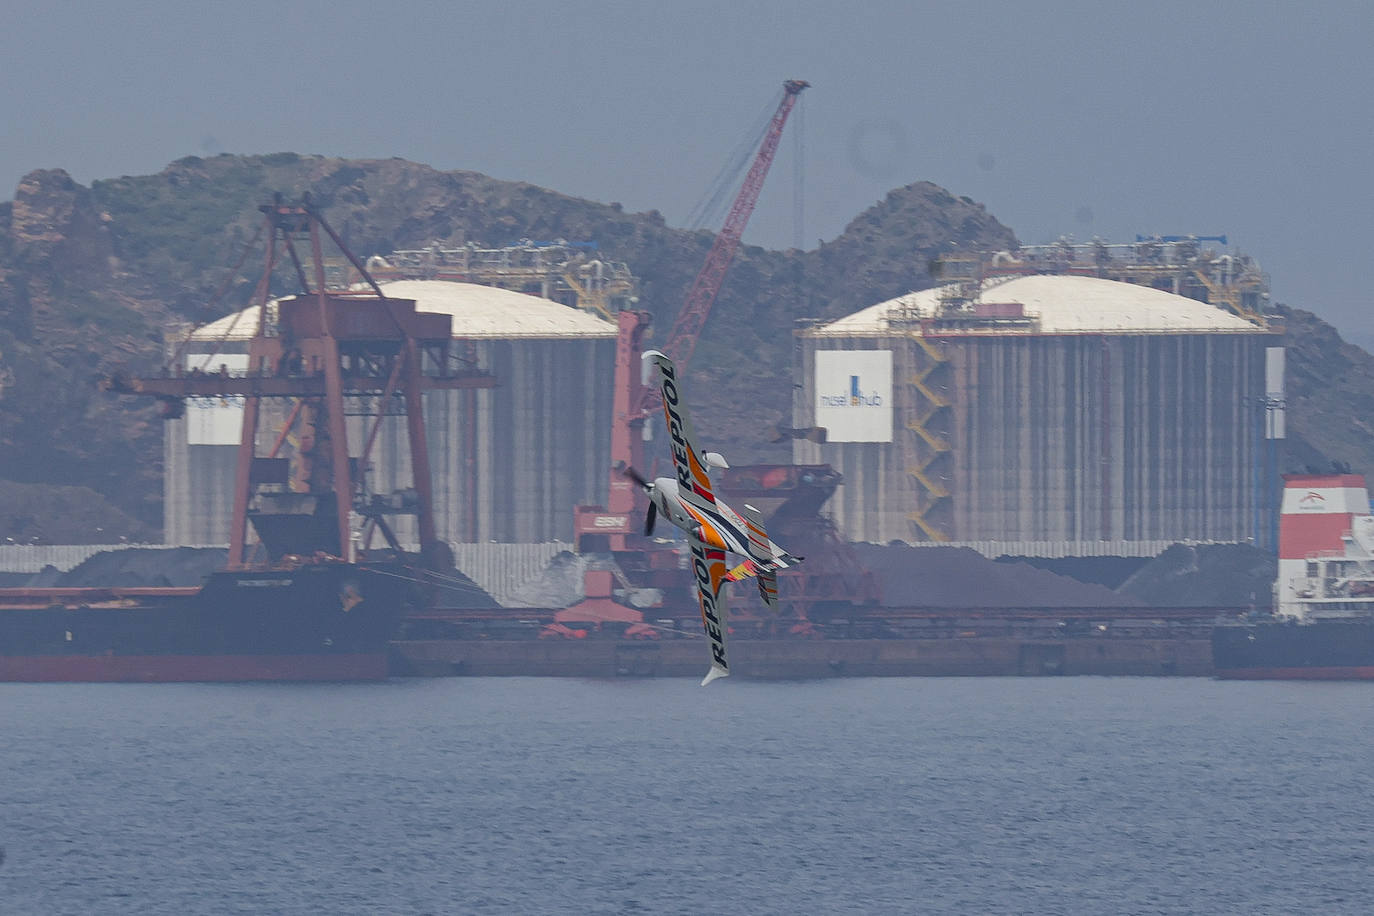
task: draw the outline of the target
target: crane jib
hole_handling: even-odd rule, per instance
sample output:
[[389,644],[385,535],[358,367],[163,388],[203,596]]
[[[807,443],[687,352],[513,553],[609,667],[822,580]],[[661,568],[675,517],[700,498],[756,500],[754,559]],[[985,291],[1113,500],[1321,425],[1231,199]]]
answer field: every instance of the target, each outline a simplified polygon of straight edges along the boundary
[[783,96],[771,120],[763,141],[746,176],[724,224],[707,255],[706,261],[693,283],[676,318],[664,349],[682,365],[688,364],[700,334],[726,274],[734,258],[745,227],[749,220],[776,153],[785,123],[800,93],[811,85],[803,80],[789,80],[784,83]]

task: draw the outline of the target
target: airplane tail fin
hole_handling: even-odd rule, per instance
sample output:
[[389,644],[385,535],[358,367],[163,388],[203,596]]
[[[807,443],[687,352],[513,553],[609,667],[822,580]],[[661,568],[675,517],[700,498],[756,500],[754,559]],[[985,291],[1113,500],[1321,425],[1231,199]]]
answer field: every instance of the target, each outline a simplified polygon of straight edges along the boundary
[[761,597],[770,608],[776,608],[777,586],[776,569],[780,567],[776,564],[759,564],[752,560],[746,560],[726,574],[722,579],[722,585],[726,582],[739,582],[751,578],[756,578]]
[[748,545],[750,558],[755,567],[759,591],[763,601],[769,608],[776,609],[778,591],[776,570],[779,566],[779,558],[775,556],[770,542],[765,530],[761,513],[755,507],[746,504],[743,508],[748,536]]
[[746,560],[732,569],[721,579],[722,585],[726,582],[739,582],[757,575],[758,569],[753,560]]
[[776,569],[769,568],[760,570],[757,579],[758,586],[761,598],[770,609],[777,610],[778,606],[778,587]]

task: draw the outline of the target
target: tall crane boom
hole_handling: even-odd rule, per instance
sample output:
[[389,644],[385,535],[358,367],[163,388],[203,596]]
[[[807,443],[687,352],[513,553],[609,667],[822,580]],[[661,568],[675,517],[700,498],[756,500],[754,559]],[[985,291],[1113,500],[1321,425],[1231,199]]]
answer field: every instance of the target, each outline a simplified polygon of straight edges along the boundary
[[692,285],[665,344],[665,352],[682,368],[688,363],[708,314],[737,251],[742,234],[755,206],[763,184],[776,153],[785,123],[800,93],[811,84],[802,80],[790,80],[784,83],[784,95],[771,120],[759,150],[726,219],[724,226],[716,238],[703,267]]
[[[615,382],[615,399],[611,438],[612,471],[607,506],[576,506],[574,528],[579,551],[610,549],[613,553],[632,552],[646,540],[637,534],[637,519],[643,517],[645,496],[643,490],[622,475],[625,468],[643,467],[643,423],[661,407],[658,387],[641,383],[641,353],[651,314],[627,309],[618,313],[619,330]],[[783,127],[799,93],[810,85],[801,79],[784,82],[784,95],[769,123],[762,142],[724,224],[694,282],[662,349],[683,366],[688,360],[729,267],[779,145]],[[662,552],[648,551],[645,556],[670,556]],[[676,570],[676,555],[672,552],[672,569]]]

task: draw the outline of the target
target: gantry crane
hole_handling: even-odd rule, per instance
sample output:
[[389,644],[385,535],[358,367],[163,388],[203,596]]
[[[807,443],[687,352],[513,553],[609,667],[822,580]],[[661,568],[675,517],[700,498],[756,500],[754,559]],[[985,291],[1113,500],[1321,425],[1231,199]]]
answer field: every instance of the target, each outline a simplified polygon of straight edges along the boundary
[[[274,564],[285,557],[321,555],[353,561],[378,527],[397,556],[402,552],[383,515],[416,515],[422,561],[434,570],[452,567],[448,548],[436,535],[421,392],[495,387],[496,379],[481,371],[453,368],[451,317],[418,311],[415,300],[387,297],[306,196],[299,204],[284,204],[280,198],[262,208],[268,241],[264,271],[255,294],[257,330],[248,342],[248,369],[246,374],[182,372],[179,366],[159,377],[133,378],[118,373],[101,384],[108,391],[154,397],[163,403],[167,418],[180,417],[187,397],[244,398],[229,557],[233,569],[250,563],[249,521]],[[415,498],[388,501],[367,494],[360,481],[384,414],[405,414]],[[332,290],[326,287],[321,234],[327,235],[369,285],[367,290]],[[263,399],[296,401],[268,456],[258,456],[257,443]],[[270,282],[280,248],[290,255],[302,292],[273,302],[268,295]],[[352,458],[345,414],[368,416],[370,427],[360,458]],[[300,428],[302,445],[291,460],[277,455],[291,428]],[[309,262],[303,262],[296,245],[309,244]],[[358,409],[359,402],[375,405],[375,416]]]

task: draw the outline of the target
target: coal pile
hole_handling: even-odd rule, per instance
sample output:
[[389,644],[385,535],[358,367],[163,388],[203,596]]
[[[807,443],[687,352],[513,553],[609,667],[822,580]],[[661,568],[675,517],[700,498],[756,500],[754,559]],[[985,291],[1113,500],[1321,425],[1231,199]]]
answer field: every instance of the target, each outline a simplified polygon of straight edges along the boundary
[[1101,585],[1116,590],[1130,577],[1153,558],[1146,557],[1089,556],[1085,557],[1020,557],[1003,555],[996,558],[998,563],[1022,563],[1082,582]]
[[[52,581],[34,581],[29,584],[35,587],[199,587],[210,573],[223,568],[227,562],[227,548],[174,547],[170,548],[132,548],[98,552],[68,572],[47,576]],[[35,579],[44,578],[46,572],[37,574]]]
[[1156,607],[1189,607],[1268,608],[1272,603],[1273,584],[1277,576],[1277,561],[1273,554],[1245,544],[1199,545],[1175,544],[1145,565],[1121,585],[1117,592]]
[[[170,547],[166,548],[131,548],[98,552],[70,571],[62,572],[51,566],[19,582],[13,577],[0,584],[18,587],[199,587],[211,573],[224,569],[227,563],[227,548]],[[501,605],[463,571],[451,566],[446,570],[429,578],[428,583],[436,606],[492,609]]]
[[904,545],[853,544],[858,560],[878,577],[883,606],[928,608],[1141,607],[1146,603],[1131,594],[1119,593],[1098,584],[1085,583],[1025,564],[994,561],[969,548],[912,547]]
[[501,606],[497,600],[470,577],[456,567],[450,566],[446,571],[426,577],[426,581],[432,593],[431,603],[436,607],[459,608],[497,608]]

